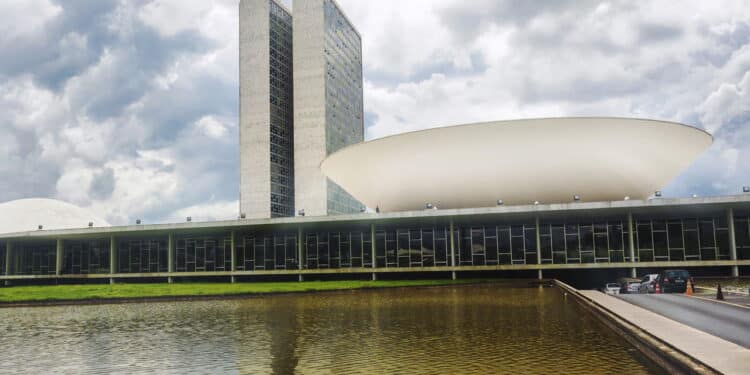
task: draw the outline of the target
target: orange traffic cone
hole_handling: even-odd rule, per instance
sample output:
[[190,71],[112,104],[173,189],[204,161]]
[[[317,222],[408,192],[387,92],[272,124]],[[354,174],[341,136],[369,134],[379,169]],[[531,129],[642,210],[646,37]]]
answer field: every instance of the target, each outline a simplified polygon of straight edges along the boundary
[[688,280],[686,288],[685,295],[690,296],[692,296],[694,291],[693,290],[693,285],[692,280]]
[[661,288],[659,283],[657,283],[659,282],[655,283],[654,292],[656,294],[660,294],[662,293]]

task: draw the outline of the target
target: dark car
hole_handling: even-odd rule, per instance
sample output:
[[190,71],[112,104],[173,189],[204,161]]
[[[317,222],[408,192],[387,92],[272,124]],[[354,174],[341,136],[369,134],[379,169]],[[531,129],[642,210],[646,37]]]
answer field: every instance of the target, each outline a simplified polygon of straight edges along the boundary
[[662,293],[684,293],[689,282],[693,281],[688,271],[684,270],[664,270],[658,274],[656,281]]

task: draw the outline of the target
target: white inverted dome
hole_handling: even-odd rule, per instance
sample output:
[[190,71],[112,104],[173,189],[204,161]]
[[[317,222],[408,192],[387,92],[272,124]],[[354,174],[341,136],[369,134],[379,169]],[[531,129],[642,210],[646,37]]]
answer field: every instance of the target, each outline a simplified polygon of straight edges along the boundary
[[96,227],[107,227],[111,225],[90,211],[68,203],[51,199],[22,199],[0,203],[0,233],[12,233],[38,230],[38,225],[42,225],[44,230],[84,228],[91,222]]

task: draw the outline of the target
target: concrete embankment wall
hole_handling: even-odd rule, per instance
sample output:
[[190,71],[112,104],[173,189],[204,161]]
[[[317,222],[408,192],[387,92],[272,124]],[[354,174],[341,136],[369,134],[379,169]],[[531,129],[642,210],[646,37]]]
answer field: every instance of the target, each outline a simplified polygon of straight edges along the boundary
[[567,297],[573,299],[607,326],[616,332],[650,359],[672,374],[721,374],[719,372],[695,358],[681,351],[640,328],[636,325],[622,318],[616,313],[607,309],[584,295],[576,289],[561,281],[555,279],[555,283]]

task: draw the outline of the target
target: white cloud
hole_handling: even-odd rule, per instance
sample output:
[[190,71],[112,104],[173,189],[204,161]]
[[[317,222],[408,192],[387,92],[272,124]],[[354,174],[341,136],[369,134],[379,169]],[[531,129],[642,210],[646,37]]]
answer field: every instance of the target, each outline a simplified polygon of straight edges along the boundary
[[2,22],[0,22],[0,38],[12,39],[38,30],[47,22],[58,15],[62,9],[57,5],[48,0],[4,0],[0,2],[0,14],[2,18]]
[[727,123],[744,116],[750,119],[750,72],[747,72],[739,83],[736,84],[724,83],[715,91],[709,95],[699,108],[701,115],[701,119],[708,131],[715,132]]
[[[731,193],[750,180],[750,143],[750,9],[745,1],[684,1],[678,7],[666,2],[589,1],[533,3],[492,0],[463,1],[455,0],[338,0],[363,37],[367,139],[413,130],[485,120],[576,115],[636,116],[678,121],[715,131],[715,145],[664,191],[668,195]],[[0,180],[16,182],[0,185],[0,201],[39,195],[65,199],[89,208],[116,225],[140,218],[147,222],[235,218],[237,213],[237,99],[238,65],[237,0],[116,2],[111,9],[105,2],[52,2],[43,0],[0,1],[0,46],[13,46],[20,40],[31,52],[0,61],[0,155]]]
[[187,217],[191,217],[192,221],[205,221],[226,220],[237,219],[239,208],[239,200],[231,201],[209,202],[209,203],[195,205],[179,209],[166,216],[166,221],[171,222],[180,222],[185,221]]
[[228,131],[226,127],[220,122],[215,118],[211,116],[204,116],[194,124],[203,134],[212,138],[221,138],[225,136]]

